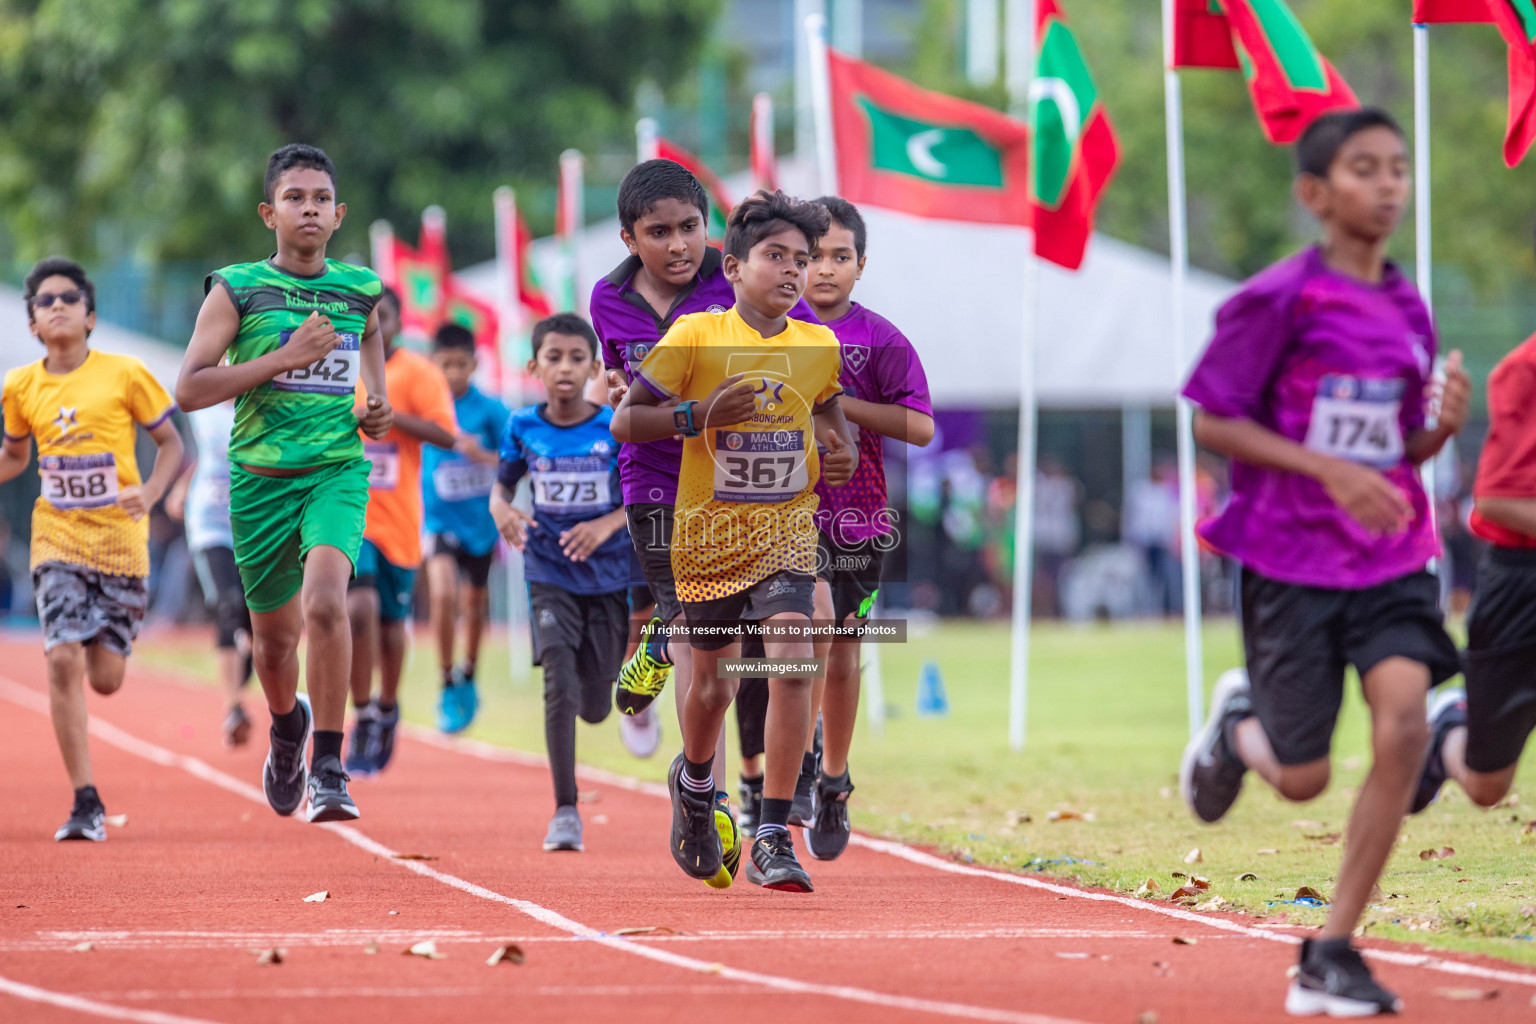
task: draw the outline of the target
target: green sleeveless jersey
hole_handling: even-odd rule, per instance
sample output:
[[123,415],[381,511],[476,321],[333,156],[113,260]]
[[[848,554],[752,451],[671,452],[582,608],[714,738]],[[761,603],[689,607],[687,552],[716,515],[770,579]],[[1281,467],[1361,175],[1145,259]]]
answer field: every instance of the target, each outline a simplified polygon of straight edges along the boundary
[[315,277],[301,277],[282,271],[271,258],[263,261],[233,265],[210,274],[205,282],[205,293],[217,284],[226,289],[240,314],[240,329],[227,354],[231,365],[256,359],[280,347],[313,311],[327,316],[342,341],[329,355],[308,366],[286,372],[238,396],[228,455],[231,462],[263,467],[300,469],[363,458],[363,448],[353,411],[361,368],[360,342],[369,316],[380,297],[383,285],[373,270],[327,259],[325,272]]

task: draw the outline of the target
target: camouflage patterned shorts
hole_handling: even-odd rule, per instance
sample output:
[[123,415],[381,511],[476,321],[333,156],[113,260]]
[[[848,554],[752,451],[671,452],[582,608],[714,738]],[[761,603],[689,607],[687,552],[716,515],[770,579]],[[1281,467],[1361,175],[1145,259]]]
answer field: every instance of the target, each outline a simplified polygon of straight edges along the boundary
[[46,562],[33,570],[32,577],[38,612],[44,631],[46,651],[68,642],[96,643],[125,657],[129,655],[145,615],[148,598],[146,578],[103,574],[87,567],[57,562]]

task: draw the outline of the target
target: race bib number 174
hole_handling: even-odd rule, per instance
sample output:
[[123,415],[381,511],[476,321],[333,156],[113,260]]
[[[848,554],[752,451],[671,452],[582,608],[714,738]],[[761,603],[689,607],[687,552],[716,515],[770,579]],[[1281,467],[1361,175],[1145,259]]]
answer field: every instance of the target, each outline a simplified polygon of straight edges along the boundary
[[1321,380],[1315,397],[1305,447],[1325,454],[1379,468],[1395,466],[1403,459],[1404,451],[1400,415],[1404,382],[1400,379],[1378,379],[1331,375]]

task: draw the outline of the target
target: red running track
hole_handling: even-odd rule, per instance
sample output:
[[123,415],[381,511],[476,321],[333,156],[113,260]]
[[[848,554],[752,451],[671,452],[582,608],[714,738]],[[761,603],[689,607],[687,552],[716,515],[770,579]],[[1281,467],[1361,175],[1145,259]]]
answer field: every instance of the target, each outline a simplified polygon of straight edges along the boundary
[[[664,847],[669,812],[653,787],[588,772],[587,853],[545,854],[539,843],[552,808],[546,771],[529,756],[410,731],[384,777],[353,784],[363,817],[357,825],[310,825],[272,815],[258,790],[264,743],[233,754],[219,747],[217,695],[135,668],[113,699],[91,698],[95,773],[110,814],[129,815],[103,845],[51,841],[69,800],[46,712],[42,659],[35,644],[0,643],[0,1021],[277,1022],[558,1021],[835,1020],[840,1023],[970,1020],[1044,1024],[1278,1021],[1296,936],[1232,915],[1201,914],[950,862],[917,849],[862,837],[834,864],[809,863],[816,894],[773,894],[744,883],[720,893],[681,875]],[[1379,974],[1409,1003],[1405,1020],[1530,1020],[1536,973],[1488,959],[1437,955],[1371,942]],[[520,945],[527,963],[486,966],[487,957],[504,942]],[[1450,1002],[1439,989],[1498,990],[1486,1003]],[[401,955],[408,945],[435,940],[441,960]],[[286,949],[284,963],[260,966],[252,950]],[[302,902],[320,889],[331,894],[323,903]]]

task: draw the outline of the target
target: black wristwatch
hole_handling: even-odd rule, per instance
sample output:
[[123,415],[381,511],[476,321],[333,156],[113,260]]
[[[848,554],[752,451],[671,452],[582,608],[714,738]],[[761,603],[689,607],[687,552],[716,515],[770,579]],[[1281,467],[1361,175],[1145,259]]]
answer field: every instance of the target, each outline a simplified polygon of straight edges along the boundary
[[700,429],[694,424],[693,409],[697,405],[697,401],[689,400],[681,403],[675,407],[673,415],[675,429],[685,437],[697,437],[700,433]]

